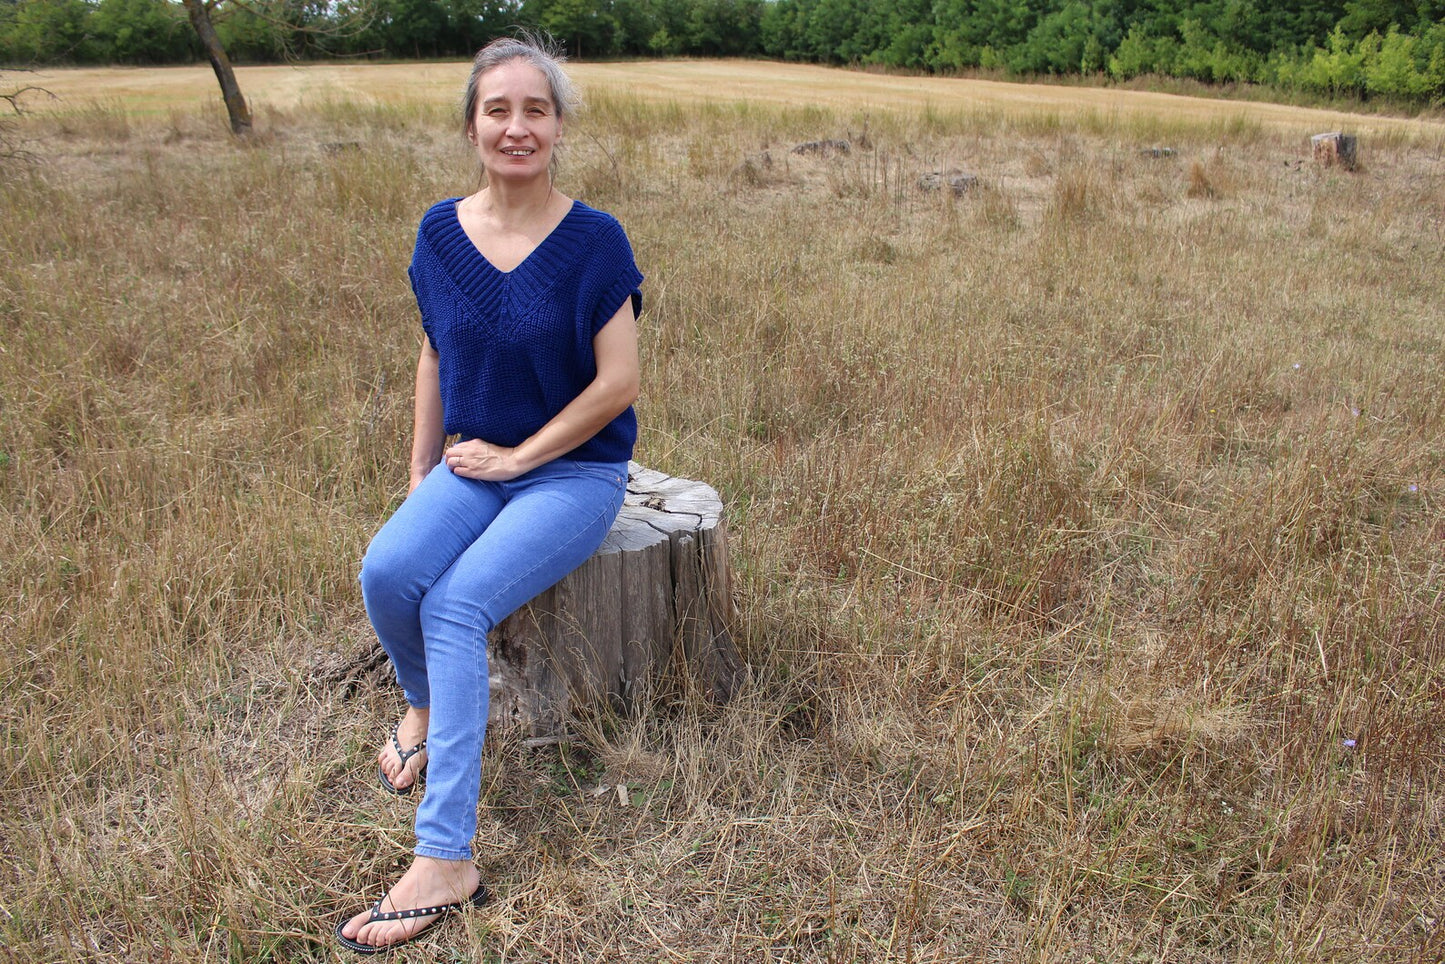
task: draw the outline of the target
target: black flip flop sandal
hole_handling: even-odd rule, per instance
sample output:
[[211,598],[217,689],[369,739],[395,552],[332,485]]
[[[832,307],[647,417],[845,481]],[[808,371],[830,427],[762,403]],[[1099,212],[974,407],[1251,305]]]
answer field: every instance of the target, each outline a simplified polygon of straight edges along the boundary
[[373,906],[370,913],[368,923],[407,920],[436,914],[436,918],[402,940],[385,945],[368,945],[347,937],[342,932],[347,920],[339,921],[335,929],[336,938],[345,947],[359,954],[373,954],[391,951],[417,938],[451,913],[470,907],[479,907],[490,899],[490,893],[484,884],[480,884],[467,900],[441,905],[406,910],[384,912],[380,910],[384,897]]
[[[415,778],[411,784],[403,787],[396,787],[388,777],[384,769],[378,768],[379,782],[384,789],[393,794],[400,795],[409,795],[423,778],[428,765],[424,764],[416,773]],[[408,760],[427,746],[425,740],[404,751],[398,742],[399,723],[394,726],[390,739],[391,743],[399,758],[401,764],[404,769]]]

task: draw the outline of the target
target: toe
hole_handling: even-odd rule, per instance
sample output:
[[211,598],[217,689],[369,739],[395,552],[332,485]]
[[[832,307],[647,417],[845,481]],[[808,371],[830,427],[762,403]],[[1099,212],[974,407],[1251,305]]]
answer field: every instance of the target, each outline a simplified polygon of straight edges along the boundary
[[358,936],[360,932],[369,919],[370,911],[363,911],[346,922],[342,929],[343,935],[350,939],[359,940]]
[[403,942],[426,927],[434,919],[430,917],[414,918],[403,921],[389,921],[370,924],[359,929],[358,941],[376,947],[383,947]]
[[411,768],[402,762],[397,753],[389,745],[382,750],[378,756],[379,767],[393,786],[399,789],[410,784],[411,780],[407,771]]
[[418,758],[414,758],[405,764],[398,767],[392,781],[398,789],[408,787],[416,782],[417,765],[414,761]]
[[416,782],[418,774],[426,759],[425,750],[411,756],[404,764],[393,754],[383,768],[386,772],[391,783],[398,789],[403,789],[412,785]]

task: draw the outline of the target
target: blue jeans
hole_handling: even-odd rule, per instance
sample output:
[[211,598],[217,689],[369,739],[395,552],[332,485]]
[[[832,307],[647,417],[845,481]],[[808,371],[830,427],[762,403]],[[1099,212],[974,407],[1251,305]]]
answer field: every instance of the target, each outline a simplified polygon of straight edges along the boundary
[[470,859],[480,790],[481,754],[490,701],[486,636],[497,623],[586,561],[605,538],[623,502],[628,465],[557,459],[509,482],[485,482],[458,477],[443,463],[434,468],[372,540],[362,564],[361,581],[366,610],[410,705],[430,709],[426,792],[416,816],[417,855],[452,860]]

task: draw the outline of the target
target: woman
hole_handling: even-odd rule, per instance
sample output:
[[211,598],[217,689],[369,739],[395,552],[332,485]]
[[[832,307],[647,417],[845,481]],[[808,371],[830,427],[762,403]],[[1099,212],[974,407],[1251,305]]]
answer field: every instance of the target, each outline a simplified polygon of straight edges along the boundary
[[[373,540],[363,561],[361,582],[368,615],[394,667],[409,706],[379,754],[379,782],[391,792],[410,793],[425,774],[425,794],[417,810],[415,862],[374,907],[336,925],[341,944],[362,953],[378,952],[412,939],[449,912],[487,899],[470,851],[480,790],[481,751],[488,710],[487,634],[496,623],[586,560],[601,543],[621,506],[637,426],[632,408],[640,380],[635,322],[641,278],[624,232],[613,218],[561,195],[552,185],[553,156],[577,98],[556,57],[537,43],[507,38],[491,43],[476,56],[464,98],[465,133],[480,157],[485,184],[477,194],[436,204],[422,219],[409,273],[425,331],[416,377],[415,426],[409,497]],[[461,440],[444,448],[448,434]]]

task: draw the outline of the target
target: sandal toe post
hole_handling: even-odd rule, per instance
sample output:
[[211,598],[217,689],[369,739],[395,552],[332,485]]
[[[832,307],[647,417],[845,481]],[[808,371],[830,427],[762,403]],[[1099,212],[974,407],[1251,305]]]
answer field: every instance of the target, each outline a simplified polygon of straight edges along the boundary
[[[402,787],[397,787],[387,775],[384,769],[378,767],[379,782],[383,789],[390,793],[401,796],[409,795],[421,780],[426,772],[426,763],[416,773],[412,783]],[[398,756],[403,769],[410,759],[426,747],[425,739],[409,749],[403,750],[398,740],[399,724],[393,728],[390,739],[391,745]]]

